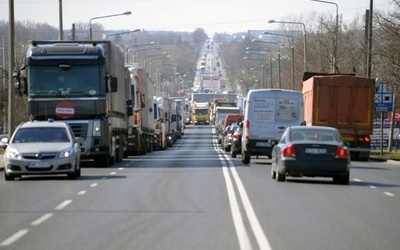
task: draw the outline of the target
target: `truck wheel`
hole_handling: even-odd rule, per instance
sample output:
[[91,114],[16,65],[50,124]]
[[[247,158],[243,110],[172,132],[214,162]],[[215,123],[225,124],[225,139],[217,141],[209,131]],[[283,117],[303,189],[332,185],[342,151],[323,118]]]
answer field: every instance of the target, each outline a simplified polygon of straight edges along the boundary
[[100,156],[95,159],[95,165],[101,167],[107,168],[110,167],[110,159],[109,155],[105,155],[107,156]]

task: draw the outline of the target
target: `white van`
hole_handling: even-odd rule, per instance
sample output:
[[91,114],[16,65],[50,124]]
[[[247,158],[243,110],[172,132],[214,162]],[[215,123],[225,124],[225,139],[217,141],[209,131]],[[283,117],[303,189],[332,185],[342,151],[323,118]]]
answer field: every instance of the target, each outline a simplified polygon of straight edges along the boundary
[[298,91],[283,89],[259,89],[248,91],[247,100],[244,113],[244,119],[242,139],[242,150],[241,154],[243,163],[250,163],[250,156],[257,155],[266,155],[271,159],[272,149],[278,142],[286,128],[293,125],[301,125],[304,119],[303,100],[302,92]]

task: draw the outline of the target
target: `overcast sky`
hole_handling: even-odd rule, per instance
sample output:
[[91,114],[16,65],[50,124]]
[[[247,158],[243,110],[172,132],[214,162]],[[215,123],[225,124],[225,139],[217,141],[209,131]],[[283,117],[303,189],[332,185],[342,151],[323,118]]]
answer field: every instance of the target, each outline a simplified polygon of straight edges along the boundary
[[[129,16],[119,16],[92,20],[92,23],[101,23],[106,30],[132,30],[136,29],[155,30],[192,31],[199,27],[203,28],[210,36],[215,32],[226,32],[230,33],[251,30],[273,29],[278,25],[268,24],[268,20],[273,19],[282,21],[291,16],[307,17],[308,12],[336,15],[336,5],[306,0],[61,0],[63,8],[63,29],[69,29],[73,23],[84,22],[89,23],[91,18],[123,13],[130,10],[133,14]],[[14,15],[16,21],[27,20],[42,23],[47,23],[58,28],[59,24],[59,6],[60,0],[14,0]],[[339,14],[345,22],[351,20],[357,15],[363,15],[370,4],[370,0],[331,0],[338,5]],[[0,19],[8,21],[9,13],[9,0],[0,0]],[[391,5],[391,0],[373,0],[374,9],[389,9]]]

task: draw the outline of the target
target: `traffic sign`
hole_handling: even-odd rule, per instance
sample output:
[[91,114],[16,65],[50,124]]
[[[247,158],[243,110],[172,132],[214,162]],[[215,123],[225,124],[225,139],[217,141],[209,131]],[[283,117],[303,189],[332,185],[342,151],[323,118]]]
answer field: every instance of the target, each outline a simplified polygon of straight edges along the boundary
[[391,112],[393,108],[393,92],[388,92],[387,89],[387,83],[381,82],[376,84],[376,89],[374,101],[374,110],[380,112]]

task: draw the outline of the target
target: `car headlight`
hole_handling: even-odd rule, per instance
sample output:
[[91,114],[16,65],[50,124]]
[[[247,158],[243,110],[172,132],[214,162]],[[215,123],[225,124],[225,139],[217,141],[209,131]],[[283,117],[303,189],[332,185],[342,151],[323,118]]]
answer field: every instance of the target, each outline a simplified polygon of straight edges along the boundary
[[73,153],[73,151],[74,153],[73,148],[68,148],[66,149],[65,149],[59,153],[58,157],[61,158],[66,158],[70,157]]
[[22,159],[22,155],[19,152],[19,151],[13,148],[9,148],[7,151],[7,158],[10,159]]

